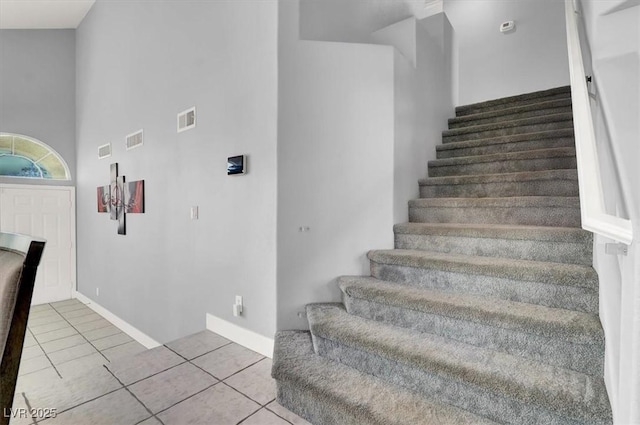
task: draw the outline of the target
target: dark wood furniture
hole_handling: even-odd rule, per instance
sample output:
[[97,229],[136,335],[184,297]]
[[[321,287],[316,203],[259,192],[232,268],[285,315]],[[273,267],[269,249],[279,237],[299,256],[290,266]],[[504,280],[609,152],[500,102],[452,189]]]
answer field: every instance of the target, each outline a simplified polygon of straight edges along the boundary
[[0,354],[2,355],[0,363],[0,425],[7,425],[9,422],[26,329],[37,269],[45,246],[45,241],[18,234],[0,233]]

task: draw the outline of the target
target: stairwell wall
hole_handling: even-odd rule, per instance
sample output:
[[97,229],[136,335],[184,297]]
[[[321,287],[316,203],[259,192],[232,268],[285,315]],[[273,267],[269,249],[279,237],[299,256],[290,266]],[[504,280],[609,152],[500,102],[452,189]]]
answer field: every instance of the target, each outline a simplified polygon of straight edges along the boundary
[[394,137],[393,48],[389,46],[299,40],[299,5],[297,1],[281,1],[279,6],[278,99],[278,270],[277,306],[279,329],[305,328],[308,322],[301,314],[306,303],[339,300],[339,292],[335,280],[339,275],[368,273],[366,252],[373,247],[391,247],[393,242],[393,143]]
[[[332,21],[331,15],[340,21],[345,6],[343,2],[302,2],[280,1],[279,27],[278,222],[278,329],[307,328],[307,322],[303,314],[305,304],[320,301],[339,301],[341,295],[334,280],[341,275],[370,275],[367,250],[393,247],[393,224],[408,221],[408,200],[418,197],[418,179],[426,177],[427,161],[435,157],[435,147],[453,112],[451,92],[451,26],[443,13],[419,22],[410,18],[381,29],[365,38],[372,44],[302,40],[306,27],[313,16],[304,6],[312,3],[324,11],[318,17],[319,22]],[[359,35],[376,20],[363,11],[350,36]],[[316,25],[314,35],[323,38],[322,25]]]
[[[187,2],[177,0],[157,2],[136,1],[126,2],[97,1],[77,31],[78,291],[161,343],[204,329],[206,312],[271,339],[275,331],[277,80],[277,5],[276,1],[226,2],[213,1]],[[120,174],[130,181],[145,179],[146,213],[127,215],[127,236],[117,235],[115,223],[96,211],[96,187],[108,184],[110,163],[118,163]],[[193,106],[197,107],[197,127],[182,133],[176,133],[176,114]],[[226,176],[226,158],[237,154],[248,154],[248,175]],[[125,135],[143,128],[144,146],[126,152]],[[97,147],[111,141],[114,153],[109,159],[98,160]],[[244,296],[244,311],[241,317],[231,315],[235,294]],[[199,220],[190,220],[190,206],[199,205]]]
[[[458,66],[455,71],[458,75],[456,105],[462,105],[531,92],[569,84],[569,72],[566,48],[563,2],[554,0],[524,0],[518,1],[486,0],[480,1],[444,0],[444,9],[455,31],[457,44]],[[500,23],[515,20],[516,30],[505,35],[499,32]]]

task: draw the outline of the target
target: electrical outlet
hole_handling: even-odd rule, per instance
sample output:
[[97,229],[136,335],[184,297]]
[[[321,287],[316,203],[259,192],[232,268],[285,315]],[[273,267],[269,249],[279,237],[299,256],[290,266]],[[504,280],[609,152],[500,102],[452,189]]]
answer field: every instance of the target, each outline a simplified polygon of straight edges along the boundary
[[233,306],[233,315],[237,317],[241,315],[243,311],[243,301],[242,296],[236,296],[235,298],[235,302]]

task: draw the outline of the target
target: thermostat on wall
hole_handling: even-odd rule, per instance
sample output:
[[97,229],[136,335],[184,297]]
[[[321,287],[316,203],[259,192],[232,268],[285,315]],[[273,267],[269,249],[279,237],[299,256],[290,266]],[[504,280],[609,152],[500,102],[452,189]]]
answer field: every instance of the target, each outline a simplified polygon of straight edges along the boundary
[[246,155],[239,155],[237,156],[233,156],[228,158],[227,163],[227,174],[229,175],[246,174]]
[[500,32],[505,33],[513,31],[515,29],[515,25],[514,21],[505,21],[507,22],[503,22],[500,26]]

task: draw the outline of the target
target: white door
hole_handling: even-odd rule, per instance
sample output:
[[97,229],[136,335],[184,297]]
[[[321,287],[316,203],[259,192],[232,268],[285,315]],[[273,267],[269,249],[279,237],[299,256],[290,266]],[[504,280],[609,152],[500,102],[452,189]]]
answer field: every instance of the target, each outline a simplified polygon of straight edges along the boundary
[[74,187],[27,186],[15,185],[0,185],[0,230],[4,232],[21,233],[46,239],[46,244],[37,274],[34,290],[32,304],[47,303],[71,298],[75,279],[75,263],[73,247],[75,230],[74,209]]

